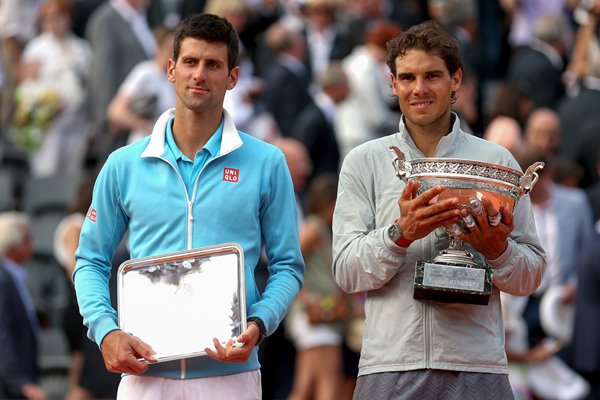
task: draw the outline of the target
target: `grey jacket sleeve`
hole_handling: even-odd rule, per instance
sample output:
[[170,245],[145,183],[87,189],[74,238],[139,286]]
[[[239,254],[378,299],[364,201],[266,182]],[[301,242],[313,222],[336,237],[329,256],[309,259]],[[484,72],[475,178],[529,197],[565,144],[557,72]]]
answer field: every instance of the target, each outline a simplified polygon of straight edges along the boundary
[[[376,221],[373,173],[364,164],[359,162],[357,153],[352,152],[346,157],[340,173],[338,193],[333,223],[333,275],[338,285],[345,291],[349,293],[378,289],[387,283],[407,261],[405,249],[385,241],[388,226],[378,227]],[[389,219],[390,225],[394,219],[391,215]]]

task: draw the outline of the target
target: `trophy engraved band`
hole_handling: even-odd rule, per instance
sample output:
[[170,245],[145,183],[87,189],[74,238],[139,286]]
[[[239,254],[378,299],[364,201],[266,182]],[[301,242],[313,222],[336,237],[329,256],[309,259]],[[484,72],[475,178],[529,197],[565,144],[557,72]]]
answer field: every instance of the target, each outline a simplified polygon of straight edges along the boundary
[[[439,196],[438,200],[454,197],[460,199],[457,207],[466,209],[475,214],[482,212],[481,200],[483,196],[488,197],[497,209],[502,205],[512,212],[518,200],[521,196],[529,193],[539,178],[536,172],[544,166],[544,162],[537,162],[530,166],[524,173],[504,166],[469,160],[445,158],[423,158],[407,161],[398,147],[390,146],[389,150],[395,154],[392,163],[399,178],[403,181],[414,180],[419,182],[419,194],[439,185],[445,186],[446,190]],[[414,284],[414,299],[487,305],[492,291],[493,271],[488,265],[478,265],[473,255],[465,247],[459,235],[475,225],[475,219],[470,215],[461,221],[445,228],[450,238],[450,245],[432,260],[419,260],[416,264]],[[490,225],[495,226],[501,222],[501,214],[487,217]]]

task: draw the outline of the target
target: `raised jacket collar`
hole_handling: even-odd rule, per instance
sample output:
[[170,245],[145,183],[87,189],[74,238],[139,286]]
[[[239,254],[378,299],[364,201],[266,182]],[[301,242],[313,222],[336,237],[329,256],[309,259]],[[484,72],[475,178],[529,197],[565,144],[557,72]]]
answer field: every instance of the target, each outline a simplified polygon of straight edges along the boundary
[[[452,130],[447,134],[441,138],[437,145],[435,157],[448,157],[448,155],[452,150],[461,131],[460,126],[460,121],[458,117],[455,113],[452,113]],[[424,156],[422,152],[418,149],[404,123],[404,116],[401,116],[399,124],[399,133],[401,138],[407,145],[413,158],[423,158]]]
[[[166,111],[160,116],[154,126],[149,143],[140,157],[160,157],[164,156],[167,149],[165,138],[165,132],[166,126],[170,119],[175,116],[175,108]],[[232,119],[226,110],[223,108],[224,122],[223,131],[220,148],[220,155],[224,155],[234,150],[242,145],[243,143],[237,129],[234,124]]]

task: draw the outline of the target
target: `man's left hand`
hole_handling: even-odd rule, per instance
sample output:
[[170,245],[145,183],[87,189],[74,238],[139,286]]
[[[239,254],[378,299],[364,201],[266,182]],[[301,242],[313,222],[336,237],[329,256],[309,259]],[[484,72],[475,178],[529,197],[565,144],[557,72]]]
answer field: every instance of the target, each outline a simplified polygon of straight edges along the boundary
[[505,207],[501,205],[499,211],[488,198],[484,196],[481,201],[483,205],[483,209],[479,214],[474,215],[467,209],[463,209],[461,215],[464,218],[471,214],[475,220],[475,224],[471,226],[467,225],[470,232],[464,232],[459,238],[472,245],[474,249],[484,255],[487,259],[492,260],[498,258],[506,249],[508,245],[508,237],[514,228],[514,221],[512,213]]
[[250,321],[247,328],[240,336],[238,336],[235,342],[233,338],[228,340],[228,342],[223,346],[217,338],[213,338],[213,341],[216,351],[209,348],[205,349],[206,353],[212,358],[219,361],[228,362],[245,362],[249,357],[254,347],[259,340],[260,332],[258,325],[254,322]]

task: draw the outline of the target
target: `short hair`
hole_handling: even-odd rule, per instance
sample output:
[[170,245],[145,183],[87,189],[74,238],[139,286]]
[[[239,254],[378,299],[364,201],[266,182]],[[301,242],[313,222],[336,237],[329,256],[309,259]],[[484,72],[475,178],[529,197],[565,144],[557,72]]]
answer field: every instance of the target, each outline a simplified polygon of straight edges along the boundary
[[338,181],[336,173],[323,173],[316,176],[310,184],[308,190],[306,197],[306,209],[309,214],[316,214],[331,203],[335,203],[337,196]]
[[44,18],[48,13],[55,10],[71,19],[73,18],[73,6],[71,0],[48,0],[41,3],[38,13],[38,19],[40,20]]
[[266,44],[273,53],[278,54],[284,53],[290,49],[301,33],[297,31],[293,25],[289,24],[284,21],[280,21],[273,24],[267,29],[264,35],[264,40]]
[[515,159],[523,171],[525,171],[531,166],[537,162],[544,162],[544,167],[536,172],[539,177],[548,175],[552,175],[554,164],[554,156],[542,150],[528,146],[522,146],[513,154]]
[[396,67],[395,62],[398,57],[402,57],[408,52],[412,50],[422,50],[426,52],[435,54],[443,59],[451,76],[459,70],[463,70],[463,63],[456,40],[435,21],[430,20],[411,27],[387,43],[388,54],[387,65],[394,76],[396,76]]
[[365,34],[364,39],[364,43],[368,44],[372,44],[382,49],[386,49],[386,44],[391,40],[402,32],[402,29],[400,25],[394,22],[386,20],[379,20],[372,24],[368,29]]
[[337,61],[332,61],[325,69],[316,75],[315,79],[315,83],[322,89],[326,89],[331,86],[338,85],[342,83],[347,82],[347,77],[345,72],[341,65],[341,63]]
[[532,31],[533,29],[533,36],[537,39],[550,44],[563,41],[568,30],[567,23],[562,15],[546,14],[540,16],[534,21]]
[[29,226],[29,218],[25,213],[14,211],[0,212],[0,255],[5,256],[11,248],[18,246],[24,243],[26,239],[25,234],[26,230]]
[[173,55],[175,61],[177,62],[180,52],[182,42],[187,38],[192,38],[215,43],[222,43],[228,46],[228,69],[231,70],[237,65],[239,52],[239,41],[238,36],[230,23],[224,18],[211,14],[192,14],[181,21],[175,32]]

